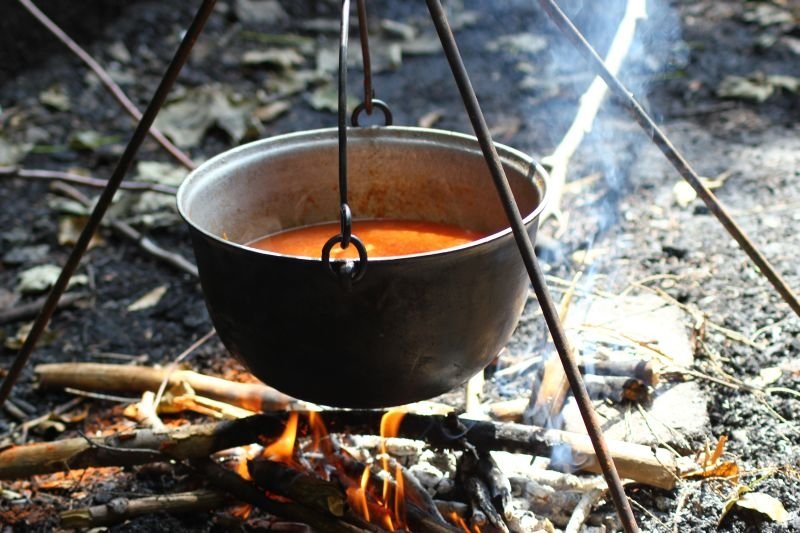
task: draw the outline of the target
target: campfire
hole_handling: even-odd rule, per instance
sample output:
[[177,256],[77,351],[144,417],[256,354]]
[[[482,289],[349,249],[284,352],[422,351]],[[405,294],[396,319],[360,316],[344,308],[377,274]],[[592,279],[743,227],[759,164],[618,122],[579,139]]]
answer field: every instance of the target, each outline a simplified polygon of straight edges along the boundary
[[[725,437],[698,450],[687,439],[692,429],[679,415],[701,425],[707,419],[702,395],[688,380],[708,377],[690,368],[708,327],[733,340],[736,333],[706,321],[702,314],[641,281],[617,295],[599,294],[590,287],[582,289],[601,310],[568,317],[582,271],[573,280],[547,279],[532,248],[539,216],[543,216],[549,169],[557,196],[564,184],[567,164],[602,101],[606,88],[593,83],[566,138],[544,167],[515,149],[496,144],[480,109],[441,2],[428,0],[430,15],[476,134],[475,138],[427,127],[359,128],[359,113],[377,106],[389,127],[393,118],[386,103],[372,98],[364,1],[359,4],[366,98],[346,124],[348,1],[343,1],[340,44],[339,127],[274,137],[229,151],[194,170],[177,192],[179,212],[191,226],[197,266],[154,245],[126,223],[109,218],[112,226],[147,252],[200,279],[215,328],[178,359],[218,333],[223,343],[254,372],[234,380],[183,369],[86,363],[37,366],[38,385],[79,396],[39,418],[10,392],[32,354],[136,153],[215,2],[205,0],[97,204],[65,184],[53,188],[92,211],[32,328],[12,339],[19,351],[0,388],[0,403],[19,423],[5,435],[7,446],[0,450],[0,479],[15,480],[2,496],[17,503],[20,514],[37,512],[25,500],[51,490],[96,497],[93,506],[60,512],[60,525],[66,528],[99,528],[152,512],[214,511],[217,519],[241,528],[267,522],[269,529],[308,527],[322,531],[530,532],[581,529],[584,525],[632,531],[637,527],[623,484],[669,489],[685,477],[739,479],[738,465],[725,456]],[[615,76],[636,23],[644,11],[630,9],[604,64],[552,0],[541,0],[542,7],[593,62],[597,71],[795,312],[800,306],[795,295]],[[387,210],[403,211],[393,223],[407,231],[414,215],[463,232],[459,243],[405,253],[378,250],[360,240],[368,231],[352,218],[381,219]],[[484,398],[484,368],[508,341],[527,299],[530,280],[552,339],[552,355],[507,354],[497,374],[493,398]],[[102,498],[102,483],[155,471],[172,478],[174,491],[162,496]],[[326,222],[324,245],[314,240],[309,252],[255,251],[256,241]],[[658,332],[636,321],[665,307],[693,317],[693,343],[685,337],[684,317],[649,316]],[[503,376],[531,378],[524,395],[499,398]],[[406,179],[408,199],[375,202],[376,193]],[[80,411],[84,398],[124,403],[116,409]],[[737,484],[737,496],[725,507],[755,505],[742,495],[751,488]],[[262,174],[280,178],[278,186],[260,178],[257,186],[240,178]],[[445,394],[472,376],[462,399]],[[163,289],[129,306],[130,312],[163,295]],[[99,182],[62,172],[59,177],[84,185]],[[268,211],[267,228],[253,229],[252,221]],[[470,283],[478,272],[491,272],[490,283]],[[726,376],[724,384],[765,391]],[[331,164],[339,156],[338,198]],[[564,295],[558,310],[548,287]],[[320,220],[338,207],[340,221]],[[445,393],[439,404],[420,400]],[[44,442],[28,443],[30,430]],[[402,404],[397,410],[369,409]],[[311,155],[327,164],[310,165]]]

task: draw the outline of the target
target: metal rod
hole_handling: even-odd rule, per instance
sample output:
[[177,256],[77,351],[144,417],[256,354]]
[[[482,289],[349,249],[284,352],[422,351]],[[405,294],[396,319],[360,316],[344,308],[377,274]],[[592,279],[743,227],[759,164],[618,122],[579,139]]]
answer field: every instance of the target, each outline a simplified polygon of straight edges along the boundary
[[362,54],[362,60],[364,72],[364,108],[368,115],[372,115],[373,109],[373,101],[374,91],[372,85],[371,63],[369,46],[368,27],[366,7],[366,0],[357,0],[357,7],[360,39]]
[[558,27],[583,55],[587,58],[597,74],[601,76],[613,93],[634,117],[646,134],[662,152],[674,167],[696,192],[727,231],[731,235],[795,313],[800,317],[800,300],[787,283],[734,220],[714,194],[704,185],[699,176],[647,113],[632,94],[606,66],[601,58],[580,32],[563,12],[554,0],[539,0],[540,4]]
[[[142,119],[142,114],[103,68],[93,58],[50,19],[30,0],[18,0],[22,6],[62,43],[85,63],[128,114],[138,121]],[[172,157],[189,170],[194,169],[194,164],[189,157],[172,143],[157,129],[150,126],[149,133]]]
[[604,439],[599,420],[593,408],[559,318],[557,309],[548,291],[544,277],[535,255],[533,246],[527,232],[487,126],[440,0],[426,0],[432,18],[480,145],[504,208],[515,238],[558,353],[573,394],[577,402],[617,511],[626,532],[635,532],[639,530],[623,487]]
[[105,213],[156,117],[168,94],[214,7],[216,0],[203,0],[203,1],[146,109],[117,165],[69,256],[58,278],[50,292],[29,333],[0,387],[0,407],[4,403],[28,361],[36,345],[43,333],[70,279],[76,270],[87,248],[91,238],[99,226]]
[[350,211],[347,202],[348,193],[347,186],[347,56],[349,29],[350,0],[342,0],[341,26],[340,31],[338,95],[338,146],[339,168],[339,182],[341,229],[342,239],[340,248],[345,249],[350,245],[351,230]]

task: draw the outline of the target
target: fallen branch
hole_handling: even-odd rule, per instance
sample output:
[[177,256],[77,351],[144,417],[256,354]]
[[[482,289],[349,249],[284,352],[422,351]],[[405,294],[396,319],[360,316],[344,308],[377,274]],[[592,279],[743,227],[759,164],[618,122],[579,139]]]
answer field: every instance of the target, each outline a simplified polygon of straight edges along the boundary
[[606,491],[603,489],[592,489],[582,495],[580,500],[573,511],[569,521],[564,530],[564,533],[578,533],[582,530],[585,523],[591,512],[592,508],[600,499]]
[[[142,114],[98,62],[96,61],[50,19],[30,0],[19,0],[20,4],[63,44],[86,64],[129,115],[137,122],[141,122]],[[159,130],[152,126],[148,130],[149,135],[183,166],[190,170],[194,169],[194,164],[189,157],[168,140]]]
[[[218,451],[259,441],[259,437],[276,438],[283,430],[288,412],[274,412],[212,424],[188,426],[163,432],[139,430],[93,439],[77,438],[13,447],[0,451],[0,479],[9,479],[79,468],[107,466],[130,466],[152,462],[206,457]],[[579,463],[572,466],[585,471],[599,472],[600,468],[589,437],[584,434],[506,423],[460,419],[454,416],[429,416],[409,413],[403,417],[398,436],[424,441],[437,448],[463,448],[465,442],[480,450],[500,450],[548,457],[556,446],[568,446]],[[664,489],[672,489],[682,470],[675,456],[669,450],[618,441],[608,441],[609,448],[621,477]],[[330,433],[374,434],[378,430],[383,411],[354,411],[326,411],[323,415]],[[302,431],[307,431],[307,413],[301,413]]]
[[73,388],[82,390],[141,394],[146,391],[157,391],[166,378],[166,388],[173,388],[183,383],[188,384],[197,395],[220,401],[252,411],[277,410],[304,404],[262,383],[240,383],[187,370],[177,370],[169,374],[168,369],[142,366],[95,363],[56,363],[38,365],[33,369],[41,388],[46,389]]
[[[548,183],[550,198],[541,215],[540,224],[552,216],[556,217],[563,229],[560,201],[565,183],[568,163],[587,133],[591,131],[593,122],[608,91],[607,84],[597,75],[587,90],[580,98],[580,105],[572,124],[553,154],[542,159],[542,163],[548,168],[550,177]],[[618,73],[635,35],[637,21],[646,17],[646,0],[628,0],[626,9],[612,42],[605,60],[608,70],[614,74]]]
[[[197,267],[181,255],[166,250],[128,224],[106,214],[104,221],[116,232],[134,242],[144,251],[150,255],[167,263],[195,277],[198,275]],[[73,187],[63,182],[55,182],[50,186],[54,190],[63,194],[89,208],[93,205],[90,199]]]
[[92,528],[114,525],[136,517],[157,512],[177,513],[192,512],[202,512],[217,508],[231,500],[227,494],[218,491],[208,490],[197,490],[189,492],[154,496],[131,500],[124,498],[115,498],[106,504],[85,508],[65,511],[60,514],[61,521],[60,526],[65,529]]
[[[56,180],[73,184],[97,188],[105,188],[108,182],[99,178],[89,177],[67,172],[36,169],[24,169],[16,167],[0,167],[0,177],[17,177],[21,178],[47,180],[51,181]],[[172,195],[177,194],[177,189],[163,184],[132,181],[123,181],[119,188],[125,190],[138,192],[149,191]]]
[[[29,319],[35,317],[45,302],[45,296],[30,302],[11,307],[0,309],[0,324],[4,324]],[[61,309],[73,306],[78,302],[88,297],[88,293],[79,292],[77,293],[65,293],[58,303],[57,309]]]

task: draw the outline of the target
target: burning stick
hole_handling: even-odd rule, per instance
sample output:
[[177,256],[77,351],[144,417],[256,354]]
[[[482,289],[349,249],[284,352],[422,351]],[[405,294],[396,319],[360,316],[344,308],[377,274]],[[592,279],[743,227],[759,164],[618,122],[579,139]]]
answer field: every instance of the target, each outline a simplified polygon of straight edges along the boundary
[[277,501],[266,496],[263,491],[234,472],[227,470],[209,459],[195,461],[194,464],[207,480],[221,490],[240,500],[251,504],[273,515],[293,520],[307,524],[317,530],[334,533],[362,533],[363,529],[353,526],[335,518],[294,503],[286,503]]
[[[490,486],[490,482],[494,479],[483,474],[490,473],[492,465],[481,465],[481,463],[492,459],[486,453],[479,455],[473,450],[466,450],[461,457],[457,469],[457,478],[461,487],[466,493],[472,508],[479,511],[486,516],[492,531],[506,533],[510,532],[500,513],[503,512],[503,507],[498,508],[495,502],[494,493],[497,492],[502,503],[501,491],[506,487]],[[510,497],[510,484],[507,490]]]
[[345,515],[347,501],[340,487],[335,482],[327,481],[291,468],[279,462],[263,459],[257,459],[248,462],[248,471],[254,482],[262,488],[281,495],[303,505],[340,518]]
[[158,512],[172,512],[177,513],[193,511],[205,511],[219,507],[230,501],[230,496],[221,492],[210,490],[198,490],[189,492],[154,496],[133,500],[125,498],[115,498],[107,504],[86,508],[63,511],[60,516],[61,520],[60,526],[65,529],[92,528],[113,525],[143,515]]
[[[218,451],[258,441],[260,436],[275,437],[282,434],[288,414],[284,412],[258,414],[247,418],[210,424],[188,426],[161,433],[150,430],[131,431],[103,438],[73,438],[52,442],[13,447],[0,451],[0,479],[9,479],[93,466],[130,466],[144,463],[205,457]],[[596,473],[600,470],[590,439],[584,434],[533,427],[517,424],[467,420],[451,416],[428,416],[409,413],[403,418],[399,436],[424,441],[435,447],[450,448],[463,448],[465,441],[479,450],[501,450],[549,457],[554,447],[564,445],[582,459],[579,469]],[[618,441],[609,441],[609,448],[622,476],[638,482],[671,490],[683,469],[669,450]],[[324,413],[329,432],[374,433],[384,412],[352,410],[348,411],[328,411]],[[308,413],[303,413],[303,430],[309,429],[305,421]]]
[[[58,363],[37,365],[34,369],[41,388],[70,388],[93,391],[141,393],[158,390],[168,371],[160,368],[96,363]],[[179,370],[172,373],[167,383],[168,389],[184,383],[188,384],[198,395],[214,399],[252,411],[275,410],[304,404],[285,395],[272,388],[260,383],[239,383],[186,370]]]

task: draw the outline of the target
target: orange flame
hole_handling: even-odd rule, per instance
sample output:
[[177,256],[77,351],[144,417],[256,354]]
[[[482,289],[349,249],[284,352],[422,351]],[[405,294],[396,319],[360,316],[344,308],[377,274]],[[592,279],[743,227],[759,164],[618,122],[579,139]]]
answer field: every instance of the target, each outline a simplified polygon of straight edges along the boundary
[[293,454],[297,431],[298,421],[298,415],[296,411],[290,414],[283,432],[277,440],[264,449],[262,456],[268,459],[288,463],[293,463]]
[[406,517],[404,479],[401,466],[397,463],[395,470],[395,474],[396,486],[394,498],[394,515],[398,523],[398,529],[405,529]]
[[396,437],[399,432],[400,425],[406,413],[402,410],[394,409],[386,412],[382,417],[380,425],[380,435],[381,439],[380,448],[383,455],[383,468],[388,472],[388,466],[387,451],[385,441],[386,438]]
[[308,419],[311,430],[311,451],[316,452],[321,452],[328,459],[333,453],[333,447],[328,435],[327,429],[319,413],[311,410],[308,414]]
[[454,511],[450,513],[450,520],[457,526],[463,529],[467,533],[474,533],[470,529],[465,521]]
[[250,504],[239,504],[231,507],[229,510],[230,515],[242,521],[246,521],[250,516],[253,510],[253,506]]
[[358,514],[368,522],[370,522],[370,513],[366,490],[368,486],[370,474],[369,466],[365,466],[361,479],[359,487],[348,487],[346,490],[347,499],[351,507],[356,510]]

